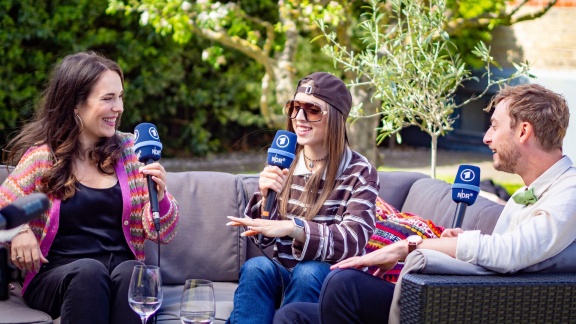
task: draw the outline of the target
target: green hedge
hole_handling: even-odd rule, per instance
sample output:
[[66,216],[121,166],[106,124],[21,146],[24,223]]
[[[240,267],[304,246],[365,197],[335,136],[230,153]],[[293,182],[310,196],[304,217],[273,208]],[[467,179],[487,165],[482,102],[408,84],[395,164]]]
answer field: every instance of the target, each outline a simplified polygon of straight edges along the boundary
[[228,64],[218,71],[201,60],[201,50],[211,45],[200,39],[195,39],[185,46],[174,43],[170,37],[159,36],[152,28],[139,25],[136,15],[106,15],[107,0],[42,1],[38,0],[0,0],[0,147],[4,147],[7,140],[25,121],[32,117],[35,103],[52,66],[65,55],[84,50],[95,50],[118,62],[124,70],[126,82],[125,110],[121,130],[132,131],[135,125],[143,121],[155,123],[159,129],[165,149],[163,153],[168,156],[183,155],[203,155],[212,152],[240,149],[269,142],[274,134],[248,135],[262,127],[263,121],[259,113],[260,82],[261,68],[238,53],[228,51],[224,54]]

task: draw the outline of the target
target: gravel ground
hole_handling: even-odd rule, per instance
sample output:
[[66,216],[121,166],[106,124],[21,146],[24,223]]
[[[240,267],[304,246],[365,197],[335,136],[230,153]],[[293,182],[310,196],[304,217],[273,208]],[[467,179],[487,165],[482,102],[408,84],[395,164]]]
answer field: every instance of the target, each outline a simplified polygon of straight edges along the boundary
[[[267,151],[263,150],[259,152],[240,152],[212,155],[205,158],[197,158],[183,159],[179,158],[167,159],[162,159],[161,162],[168,171],[217,171],[235,173],[259,173],[265,164]],[[521,178],[515,175],[494,170],[492,163],[492,156],[487,153],[439,150],[437,154],[437,177],[444,178],[455,177],[459,164],[470,164],[479,166],[481,170],[481,179],[492,179],[499,182],[522,183]],[[416,171],[430,175],[430,150],[426,148],[418,148],[410,147],[408,148],[380,149],[380,156],[381,163],[377,166],[386,169]]]

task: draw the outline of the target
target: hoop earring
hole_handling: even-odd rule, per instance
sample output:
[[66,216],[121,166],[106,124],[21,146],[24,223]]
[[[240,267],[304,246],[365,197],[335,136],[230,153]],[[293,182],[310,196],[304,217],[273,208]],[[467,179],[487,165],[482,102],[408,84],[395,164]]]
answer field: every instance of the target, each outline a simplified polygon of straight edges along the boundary
[[83,123],[79,115],[77,114],[75,114],[76,119],[77,118],[76,122],[77,124],[80,128],[79,134],[80,133],[83,131]]

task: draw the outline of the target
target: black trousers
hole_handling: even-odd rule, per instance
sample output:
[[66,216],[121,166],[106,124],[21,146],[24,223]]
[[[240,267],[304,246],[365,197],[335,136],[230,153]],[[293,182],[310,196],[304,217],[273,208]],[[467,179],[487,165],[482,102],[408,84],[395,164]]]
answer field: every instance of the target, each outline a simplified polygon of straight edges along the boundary
[[331,272],[324,281],[318,304],[312,303],[294,303],[284,306],[277,311],[274,318],[274,324],[307,324],[328,323],[332,324],[339,323],[372,323],[376,324],[387,323],[395,285],[356,269],[338,269]]
[[133,260],[127,260],[110,255],[103,260],[88,259],[80,259],[52,258],[48,264],[44,264],[39,272],[30,283],[23,296],[28,305],[32,308],[43,311],[54,318],[61,317],[61,323],[100,323],[141,324],[140,318],[130,307],[128,303],[128,291],[133,267],[143,263]]

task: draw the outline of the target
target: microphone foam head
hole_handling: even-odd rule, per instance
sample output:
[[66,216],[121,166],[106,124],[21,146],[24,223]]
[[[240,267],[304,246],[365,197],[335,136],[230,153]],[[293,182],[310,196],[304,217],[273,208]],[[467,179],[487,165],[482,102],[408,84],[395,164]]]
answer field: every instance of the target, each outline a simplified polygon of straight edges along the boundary
[[149,123],[141,123],[136,126],[134,132],[135,137],[135,141],[134,148],[137,155],[139,161],[145,163],[150,160],[157,161],[159,160],[161,156],[162,144],[160,140],[158,132],[156,128],[153,124]]
[[468,205],[473,205],[479,193],[480,189],[480,169],[478,166],[466,165],[460,165],[453,185],[452,186],[452,197],[453,201],[466,203]]
[[297,135],[291,132],[283,130],[279,130],[276,134],[272,144],[268,151],[267,164],[277,166],[283,169],[285,168],[289,168],[293,161],[295,157],[295,153],[297,141]]
[[32,193],[32,194],[20,197],[10,204],[0,210],[0,214],[4,216],[6,223],[4,224],[0,224],[0,229],[11,229],[30,221],[38,217],[48,210],[50,205],[49,201],[46,195],[42,193]]

